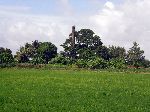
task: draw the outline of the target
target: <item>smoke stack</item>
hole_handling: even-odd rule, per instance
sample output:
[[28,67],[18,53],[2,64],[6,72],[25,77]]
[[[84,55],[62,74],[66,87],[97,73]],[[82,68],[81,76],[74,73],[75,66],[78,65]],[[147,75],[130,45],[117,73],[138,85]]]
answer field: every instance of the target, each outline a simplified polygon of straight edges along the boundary
[[75,43],[75,26],[72,26],[72,47],[74,47]]

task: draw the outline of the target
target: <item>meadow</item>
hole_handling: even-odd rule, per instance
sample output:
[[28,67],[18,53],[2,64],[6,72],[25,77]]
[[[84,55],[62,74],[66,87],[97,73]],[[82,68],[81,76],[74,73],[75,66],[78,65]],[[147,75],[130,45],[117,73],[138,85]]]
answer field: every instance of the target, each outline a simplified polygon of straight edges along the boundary
[[102,71],[79,70],[52,70],[30,69],[0,69],[0,111],[3,112],[60,112],[64,111],[65,112],[150,112],[150,73],[135,73],[113,72]]

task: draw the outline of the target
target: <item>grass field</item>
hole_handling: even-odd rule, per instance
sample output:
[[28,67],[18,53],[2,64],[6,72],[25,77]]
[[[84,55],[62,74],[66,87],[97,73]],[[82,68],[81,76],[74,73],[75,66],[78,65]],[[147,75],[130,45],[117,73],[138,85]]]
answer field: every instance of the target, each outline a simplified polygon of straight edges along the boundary
[[87,71],[60,70],[56,71],[57,70],[51,70],[19,69],[21,70],[15,69],[0,69],[0,111],[5,112],[14,112],[18,111],[23,112],[56,112],[63,112],[61,111],[72,112],[150,112],[150,74],[121,73],[109,72]]

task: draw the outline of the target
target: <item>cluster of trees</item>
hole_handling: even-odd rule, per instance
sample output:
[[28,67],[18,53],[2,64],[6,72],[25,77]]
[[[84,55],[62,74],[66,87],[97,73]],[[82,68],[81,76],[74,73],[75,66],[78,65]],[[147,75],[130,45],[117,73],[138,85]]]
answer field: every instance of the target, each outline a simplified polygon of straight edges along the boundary
[[76,64],[78,67],[83,68],[99,69],[108,68],[116,68],[120,69],[121,68],[125,68],[128,66],[137,67],[135,68],[142,67],[150,67],[150,61],[145,59],[145,55],[143,57],[144,51],[140,49],[139,45],[135,42],[133,43],[133,47],[126,51],[124,47],[116,46],[110,46],[108,47],[104,45],[99,36],[95,34],[92,30],[88,29],[81,29],[80,31],[76,31],[75,34],[75,42],[73,46],[72,43],[72,38],[68,38],[61,46],[65,49],[59,53],[57,53],[57,47],[53,44],[50,42],[39,42],[36,40],[31,43],[27,43],[23,46],[21,47],[19,51],[17,51],[15,56],[13,56],[11,50],[9,49],[0,48],[0,65],[9,65],[13,63],[22,63],[43,64],[49,64],[47,63],[54,64],[64,64],[62,65]]
[[3,66],[7,66],[5,65],[10,66],[12,66],[13,62],[14,62],[14,58],[12,54],[12,51],[11,50],[6,48],[6,49],[2,47],[0,47],[0,65]]
[[51,59],[56,57],[57,55],[57,47],[53,44],[50,42],[39,42],[36,40],[31,43],[32,44],[26,43],[24,47],[23,45],[17,53],[16,52],[15,58],[18,63],[26,63],[41,64],[48,64],[48,63]]

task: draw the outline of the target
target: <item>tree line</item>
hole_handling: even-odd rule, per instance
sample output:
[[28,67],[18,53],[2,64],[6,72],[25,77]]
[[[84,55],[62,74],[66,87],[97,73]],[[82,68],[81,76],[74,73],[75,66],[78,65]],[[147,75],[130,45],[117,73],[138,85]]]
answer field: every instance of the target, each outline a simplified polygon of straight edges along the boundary
[[27,43],[18,50],[15,55],[12,55],[12,51],[10,49],[6,48],[0,47],[0,67],[9,67],[14,66],[17,64],[24,63],[28,63],[36,65],[39,64],[50,64],[75,65],[79,67],[80,68],[101,69],[108,68],[115,68],[120,69],[129,67],[133,67],[137,68],[142,67],[146,68],[150,67],[150,61],[146,59],[145,60],[144,52],[139,46],[138,42],[133,42],[133,46],[127,51],[124,47],[116,46],[113,45],[108,47],[104,45],[99,36],[95,34],[92,30],[88,29],[82,29],[74,32],[75,40],[74,44],[72,44],[72,39],[74,38],[67,38],[65,42],[61,45],[64,49],[65,50],[58,53],[57,48],[53,43],[49,42],[40,42],[36,40],[30,43]]

